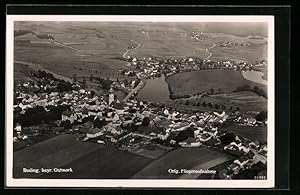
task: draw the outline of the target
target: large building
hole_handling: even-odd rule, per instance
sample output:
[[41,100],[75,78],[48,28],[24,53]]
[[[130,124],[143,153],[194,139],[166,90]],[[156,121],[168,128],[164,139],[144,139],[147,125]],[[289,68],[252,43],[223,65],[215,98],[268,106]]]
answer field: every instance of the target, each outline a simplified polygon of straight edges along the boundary
[[114,91],[113,88],[110,88],[109,93],[109,101],[108,102],[110,106],[114,101],[115,99]]

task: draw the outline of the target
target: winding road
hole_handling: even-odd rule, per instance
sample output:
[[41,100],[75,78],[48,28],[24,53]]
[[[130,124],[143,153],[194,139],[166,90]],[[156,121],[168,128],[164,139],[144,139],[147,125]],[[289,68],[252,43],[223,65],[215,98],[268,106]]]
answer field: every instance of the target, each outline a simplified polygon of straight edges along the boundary
[[123,55],[123,58],[126,58],[126,56],[130,50],[131,51],[137,49],[141,46],[141,44],[133,40],[130,41],[132,42],[136,44],[137,44],[137,46],[133,48],[129,49],[126,50]]
[[217,44],[214,44],[210,47],[205,49],[205,51],[210,55],[204,59],[207,60],[209,60],[211,58],[212,54],[213,53],[209,52],[209,49],[213,49],[216,45]]

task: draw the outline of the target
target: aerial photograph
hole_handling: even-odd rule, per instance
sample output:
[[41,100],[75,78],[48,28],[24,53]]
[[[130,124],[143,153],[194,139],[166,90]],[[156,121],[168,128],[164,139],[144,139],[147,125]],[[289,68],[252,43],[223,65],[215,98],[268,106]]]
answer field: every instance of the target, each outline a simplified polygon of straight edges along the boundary
[[183,179],[206,180],[267,180],[268,126],[268,24],[264,22],[198,22],[104,21],[14,21],[13,40],[13,129],[7,129],[14,132],[9,141],[13,143],[13,178],[18,179]]

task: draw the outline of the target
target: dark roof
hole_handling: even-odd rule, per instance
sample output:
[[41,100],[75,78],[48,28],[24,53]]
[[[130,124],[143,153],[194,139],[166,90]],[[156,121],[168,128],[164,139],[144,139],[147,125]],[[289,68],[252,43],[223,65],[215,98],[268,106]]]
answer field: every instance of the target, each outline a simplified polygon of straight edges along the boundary
[[86,114],[87,115],[88,114],[88,110],[85,106],[82,110],[82,114]]
[[68,110],[66,110],[61,114],[69,117],[72,115],[72,112]]
[[122,103],[113,102],[113,107],[116,109],[124,109],[124,104]]
[[247,161],[248,159],[248,157],[246,156],[242,156],[237,159],[238,160],[241,162]]
[[210,139],[204,143],[210,146],[214,146],[218,144],[220,142],[216,139]]
[[91,134],[95,134],[99,132],[100,131],[102,130],[98,128],[92,128],[90,129],[89,129],[88,133]]
[[87,103],[90,105],[96,105],[96,102],[94,101]]

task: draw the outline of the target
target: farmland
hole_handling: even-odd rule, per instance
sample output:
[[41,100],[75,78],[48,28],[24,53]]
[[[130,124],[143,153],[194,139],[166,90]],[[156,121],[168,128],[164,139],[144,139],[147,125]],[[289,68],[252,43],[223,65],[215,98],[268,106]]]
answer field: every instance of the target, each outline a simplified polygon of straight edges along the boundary
[[103,147],[96,150],[70,163],[65,165],[65,167],[70,167],[75,171],[71,174],[64,173],[58,174],[56,173],[44,175],[41,177],[50,178],[69,178],[90,179],[124,179],[129,178],[138,172],[148,164],[152,161],[152,159],[124,151],[118,150],[112,147]]
[[42,175],[40,174],[33,174],[23,173],[22,170],[24,168],[48,168],[61,167],[68,163],[97,149],[103,146],[90,143],[86,143],[82,142],[76,140],[74,136],[66,135],[60,135],[37,144],[14,153],[14,177],[18,178],[31,177],[37,177]]
[[[232,159],[230,155],[206,148],[181,148],[176,150],[175,150],[168,153],[156,160],[151,163],[141,171],[134,176],[133,178],[137,179],[141,179],[145,178],[149,179],[154,178],[164,179],[168,178],[169,179],[173,179],[182,177],[183,178],[190,178],[191,176],[184,174],[172,174],[168,173],[168,169],[208,169]],[[197,174],[192,174],[192,177],[196,177],[200,176]]]
[[[123,59],[123,54],[131,47],[135,47],[140,43],[140,48],[129,51],[127,55],[139,58],[150,57],[173,58],[194,57],[205,58],[209,55],[205,50],[213,45],[226,41],[246,42],[251,44],[250,46],[226,48],[216,47],[210,50],[213,60],[227,60],[231,58],[235,60],[259,60],[267,58],[265,55],[266,41],[251,39],[247,36],[239,36],[221,33],[210,32],[208,27],[199,25],[179,23],[134,23],[136,22],[121,23],[117,22],[113,23],[101,22],[97,23],[83,22],[16,22],[15,27],[15,43],[14,52],[15,60],[24,61],[34,61],[44,65],[48,69],[56,73],[60,73],[65,76],[71,76],[74,74],[81,76],[88,76],[92,74],[96,76],[101,76],[118,77],[117,70],[120,68],[131,69],[125,65],[128,63]],[[204,40],[196,40],[191,37],[191,32],[204,32],[203,36],[208,38]],[[48,34],[53,40],[46,39]]]
[[[112,147],[105,147],[105,146],[93,143],[77,141],[74,136],[68,135],[60,135],[24,149],[18,151],[14,153],[14,178],[33,178],[37,177],[44,178],[102,178],[129,178],[153,160],[149,158],[127,152],[118,150]],[[22,172],[22,168],[34,168],[38,169],[43,168],[72,168],[74,173],[51,173],[45,174],[26,173]],[[127,163],[119,163],[121,161]]]

